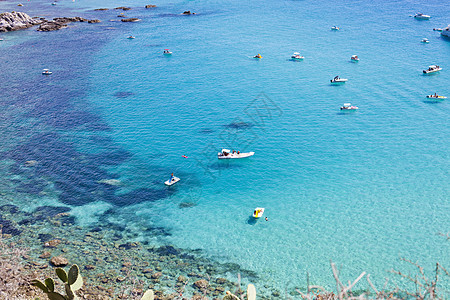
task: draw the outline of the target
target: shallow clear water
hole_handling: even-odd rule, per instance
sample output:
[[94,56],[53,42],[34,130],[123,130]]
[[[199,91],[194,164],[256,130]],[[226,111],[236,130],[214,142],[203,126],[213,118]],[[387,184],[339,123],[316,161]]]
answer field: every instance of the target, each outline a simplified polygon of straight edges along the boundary
[[[206,256],[237,263],[258,273],[263,283],[280,288],[305,285],[307,270],[315,284],[333,287],[329,259],[342,265],[342,276],[350,281],[366,270],[380,286],[389,269],[398,267],[400,257],[406,257],[432,270],[436,261],[449,266],[448,247],[436,233],[449,231],[449,102],[429,103],[424,96],[434,92],[449,96],[450,43],[431,28],[447,26],[450,9],[439,0],[420,5],[407,1],[368,3],[360,0],[336,6],[320,1],[265,1],[256,5],[251,3],[214,1],[156,3],[159,8],[146,10],[141,8],[125,12],[126,16],[142,18],[138,23],[107,22],[116,19],[117,11],[93,12],[92,8],[105,7],[105,3],[59,2],[56,9],[70,9],[103,20],[101,24],[77,25],[65,30],[47,34],[27,32],[17,38],[19,44],[0,44],[11,55],[14,46],[30,52],[33,70],[22,60],[2,61],[1,66],[12,65],[22,72],[11,79],[11,95],[22,89],[21,80],[31,77],[30,89],[41,91],[44,99],[50,93],[62,99],[37,107],[23,107],[27,118],[19,118],[30,134],[23,134],[25,140],[30,139],[29,146],[4,145],[9,158],[18,161],[31,159],[24,153],[43,141],[34,137],[39,131],[53,133],[45,136],[46,146],[40,146],[38,157],[48,163],[42,172],[56,182],[59,201],[71,206],[79,224],[89,226],[107,211],[104,219],[124,224],[144,240],[203,250]],[[256,153],[249,159],[227,162],[217,161],[216,154],[223,147]],[[173,235],[153,238],[140,231],[149,225],[165,227]],[[258,206],[264,207],[270,222],[251,220],[251,212]],[[432,63],[445,68],[438,74],[424,76],[421,71]],[[340,113],[339,106],[348,101],[360,108],[355,113]],[[163,184],[172,171],[182,180],[168,189]],[[99,184],[99,180],[113,178],[122,181],[120,188]],[[418,21],[411,17],[417,11],[432,15],[431,21]],[[337,75],[350,80],[343,85],[331,86],[329,80]],[[290,61],[289,57],[296,50],[306,57],[303,62]],[[45,66],[55,71],[51,78],[41,78],[40,71]],[[43,52],[33,51],[32,46],[56,53],[47,62]],[[184,9],[198,12],[195,16],[179,15]],[[165,47],[174,52],[170,58],[161,55]],[[181,202],[192,202],[196,206],[180,209]],[[357,63],[349,62],[354,53],[362,59]],[[127,6],[143,7],[146,3],[135,1]],[[48,12],[43,3],[34,9]],[[258,53],[264,56],[260,61],[251,57]],[[430,40],[429,45],[420,42],[424,36]],[[340,31],[330,31],[333,25],[340,26]]]

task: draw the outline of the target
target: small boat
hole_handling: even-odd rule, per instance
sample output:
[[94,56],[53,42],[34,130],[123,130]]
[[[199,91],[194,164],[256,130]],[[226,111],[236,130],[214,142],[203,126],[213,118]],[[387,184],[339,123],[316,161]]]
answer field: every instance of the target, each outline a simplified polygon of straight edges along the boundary
[[133,36],[128,36],[128,39],[135,39],[135,37]]
[[424,38],[420,41],[423,43],[429,43],[429,40],[426,38]]
[[258,53],[257,55],[253,56],[253,58],[260,59],[262,58],[261,54]]
[[442,70],[442,68],[440,66],[436,65],[432,65],[427,68],[429,69],[423,70],[424,75],[425,74],[427,74],[437,72]]
[[180,178],[174,176],[172,172],[170,179],[169,177],[169,180],[165,181],[164,184],[168,186],[170,186],[178,182],[179,180],[180,182]]
[[444,30],[441,28],[433,28],[433,32],[434,31],[442,32]]
[[233,159],[246,158],[254,155],[254,152],[240,153],[242,152],[238,151],[237,152],[233,150],[232,153],[230,150],[226,149],[222,149],[222,151],[218,153],[218,159]]
[[264,212],[264,208],[259,207],[255,208],[255,209],[253,213],[253,217],[257,219],[261,217],[262,217],[262,216]]
[[22,7],[24,5],[20,3],[16,6]]
[[43,70],[42,74],[45,75],[50,75],[53,73],[48,69],[43,69]]
[[338,77],[340,76],[336,76],[331,80],[329,81],[332,83],[344,83],[348,81],[348,79],[342,78]]
[[2,38],[0,38],[0,41],[4,41],[4,39]]
[[52,5],[57,5],[57,3],[55,2],[53,2]]
[[172,52],[168,49],[164,49],[163,54],[166,55],[172,55]]
[[340,109],[340,110],[349,111],[353,111],[358,109],[358,107],[356,106],[352,106],[351,103],[344,103],[344,104]]
[[304,56],[301,56],[299,52],[294,52],[292,56],[291,55],[291,59],[296,60],[303,60],[304,58]]
[[351,60],[355,62],[360,60],[358,56],[356,55],[352,55],[351,58]]
[[442,100],[447,98],[448,97],[437,95],[436,93],[433,95],[434,94],[430,95],[425,96],[430,99]]
[[428,20],[432,17],[431,16],[420,13],[416,13],[416,15],[414,15],[414,18],[421,20]]
[[331,30],[335,30],[336,31],[341,29],[337,26],[333,26],[331,29]]
[[449,25],[441,31],[441,35],[446,37],[449,38],[450,38],[450,25]]

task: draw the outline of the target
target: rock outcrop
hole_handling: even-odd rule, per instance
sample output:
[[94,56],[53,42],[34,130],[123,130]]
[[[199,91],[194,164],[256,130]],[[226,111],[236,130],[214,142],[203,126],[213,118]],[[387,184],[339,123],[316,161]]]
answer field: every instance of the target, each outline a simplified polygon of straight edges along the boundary
[[89,20],[84,18],[78,17],[69,17],[55,18],[49,21],[43,18],[32,18],[25,13],[22,12],[0,13],[0,32],[14,31],[31,27],[36,25],[40,25],[37,31],[52,31],[67,27],[68,24],[72,22],[78,22],[99,23],[99,20]]
[[147,5],[146,4],[145,8],[155,8],[158,6],[154,5],[149,5],[151,4]]
[[74,22],[83,22],[94,23],[98,23],[101,21],[97,20],[89,20],[84,18],[78,17],[65,17],[61,18],[54,18],[53,20],[49,21],[45,20],[44,23],[41,24],[37,30],[40,31],[52,31],[61,29],[67,27],[69,23]]
[[126,19],[121,19],[122,22],[136,22],[141,21],[141,19],[135,18],[128,18]]
[[14,12],[14,11],[10,13],[6,12],[0,14],[0,32],[14,31],[31,27],[39,24],[43,22],[43,20],[36,18],[32,18],[25,13],[21,12]]

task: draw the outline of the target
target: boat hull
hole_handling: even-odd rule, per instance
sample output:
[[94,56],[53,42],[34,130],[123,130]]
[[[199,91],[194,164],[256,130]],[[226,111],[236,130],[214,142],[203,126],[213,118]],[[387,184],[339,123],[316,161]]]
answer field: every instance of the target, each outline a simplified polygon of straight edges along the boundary
[[170,186],[175,184],[180,181],[180,178],[174,176],[172,179],[172,181],[168,180],[164,182],[165,185]]
[[264,212],[264,208],[257,207],[259,208],[255,208],[255,209],[252,216],[253,216],[253,218],[257,219],[261,217],[262,217],[262,216]]
[[218,159],[235,159],[246,158],[254,155],[254,152],[242,153],[236,154],[238,153],[231,153],[225,156],[220,151],[218,154]]

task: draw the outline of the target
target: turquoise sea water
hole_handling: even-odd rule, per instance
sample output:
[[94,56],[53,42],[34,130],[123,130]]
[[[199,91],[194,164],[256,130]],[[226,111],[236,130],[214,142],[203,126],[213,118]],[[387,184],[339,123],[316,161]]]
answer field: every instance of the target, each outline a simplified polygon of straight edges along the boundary
[[[102,20],[101,24],[73,24],[67,29],[51,33],[21,32],[2,34],[3,70],[3,128],[4,188],[9,188],[19,176],[25,176],[17,165],[32,159],[42,162],[39,171],[49,182],[28,183],[30,198],[24,210],[44,204],[70,206],[79,225],[120,224],[139,235],[140,240],[155,243],[169,243],[183,248],[202,249],[205,256],[238,264],[259,274],[257,289],[274,286],[282,289],[306,285],[306,271],[314,284],[333,287],[330,259],[342,266],[341,273],[344,280],[352,280],[365,270],[377,284],[382,285],[389,269],[402,267],[398,258],[406,257],[432,271],[437,261],[450,268],[448,243],[436,233],[449,231],[449,140],[449,100],[431,104],[424,96],[434,93],[450,96],[450,42],[431,29],[449,24],[450,7],[437,0],[419,4],[409,1],[353,2],[336,4],[326,1],[265,1],[257,3],[210,1],[159,2],[156,9],[144,9],[145,2],[135,1],[125,4],[135,9],[124,13],[143,20],[136,23],[108,22],[117,18],[118,11],[93,12],[92,8],[121,6],[125,3],[61,1],[55,6],[41,2],[26,3],[23,11],[52,17],[69,12]],[[215,156],[222,147],[245,151],[254,151],[256,155],[246,160],[219,162]],[[269,221],[253,221],[250,217],[255,207],[264,207]],[[164,228],[170,235],[149,236],[142,229],[150,226]],[[439,74],[424,76],[421,71],[433,63],[444,67]],[[339,107],[347,101],[359,107],[357,112],[341,114]],[[182,180],[168,189],[163,185],[173,171]],[[419,21],[409,17],[418,11],[431,15],[431,21]],[[349,80],[345,85],[331,86],[329,80],[338,75]],[[97,181],[115,178],[123,183],[118,187],[105,185]],[[306,57],[303,62],[290,61],[289,57],[296,50]],[[42,79],[41,69],[49,67],[55,74]],[[2,10],[16,9],[14,4],[0,2]],[[198,15],[180,16],[183,10],[195,11]],[[166,58],[161,51],[170,48],[174,55]],[[362,59],[356,64],[349,60],[355,53]],[[179,208],[182,202],[195,203],[191,208]],[[264,56],[260,61],[251,57],[258,53]],[[419,42],[425,37],[431,41],[428,45]],[[335,24],[342,30],[330,31]]]

